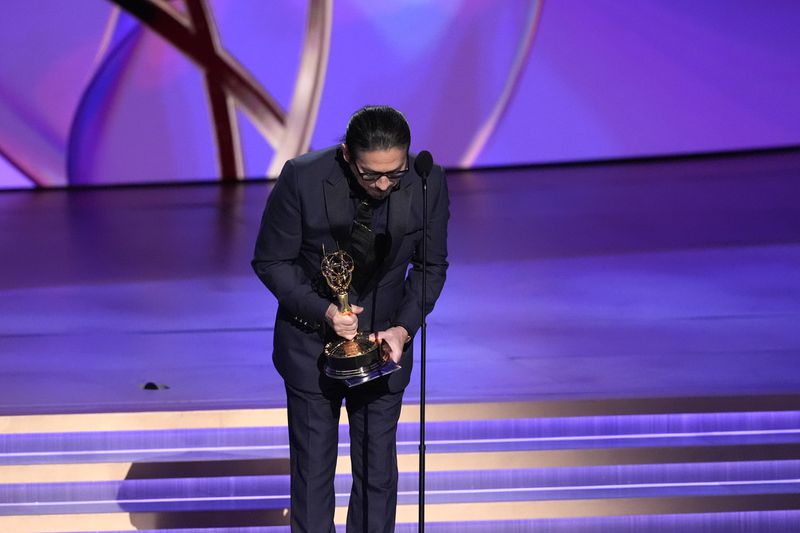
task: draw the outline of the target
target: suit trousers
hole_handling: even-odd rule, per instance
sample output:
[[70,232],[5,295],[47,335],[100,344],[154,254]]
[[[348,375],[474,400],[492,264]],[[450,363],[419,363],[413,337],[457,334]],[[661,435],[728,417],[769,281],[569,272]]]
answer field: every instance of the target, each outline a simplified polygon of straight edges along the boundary
[[394,531],[397,500],[398,472],[396,450],[396,434],[402,400],[403,392],[389,392],[386,378],[380,378],[352,389],[338,382],[321,393],[302,391],[286,383],[287,402],[290,448],[291,500],[290,519],[292,533],[335,533],[334,520],[335,500],[334,479],[338,449],[338,431],[341,406],[345,402],[349,420],[350,452],[353,479],[350,493],[346,532],[351,533],[390,533]]

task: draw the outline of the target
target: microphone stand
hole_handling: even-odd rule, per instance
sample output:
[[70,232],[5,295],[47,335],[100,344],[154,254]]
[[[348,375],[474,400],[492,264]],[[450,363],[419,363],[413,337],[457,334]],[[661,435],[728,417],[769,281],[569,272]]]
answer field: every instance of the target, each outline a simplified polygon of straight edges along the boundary
[[425,503],[425,429],[426,375],[426,338],[427,324],[426,320],[427,288],[427,251],[428,229],[427,188],[427,179],[433,167],[433,160],[429,151],[421,151],[414,162],[414,168],[422,181],[423,214],[422,259],[421,322],[420,385],[420,424],[419,429],[420,433],[419,448],[419,469],[418,508],[419,512],[418,527],[420,533],[424,533],[425,523],[424,509]]
[[422,247],[422,304],[421,308],[422,314],[421,332],[420,367],[420,425],[419,430],[420,434],[419,449],[419,523],[419,532],[424,533],[425,525],[425,457],[426,450],[425,441],[425,412],[426,390],[426,314],[425,310],[427,299],[427,247],[428,225],[427,194],[427,172],[421,175],[422,180],[423,200],[423,224]]

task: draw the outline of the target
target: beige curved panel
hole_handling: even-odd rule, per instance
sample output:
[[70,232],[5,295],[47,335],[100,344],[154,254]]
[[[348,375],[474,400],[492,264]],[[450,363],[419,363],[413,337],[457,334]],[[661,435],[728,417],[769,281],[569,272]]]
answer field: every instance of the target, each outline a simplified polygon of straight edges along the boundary
[[475,161],[494,132],[501,118],[506,111],[520,79],[532,49],[540,24],[544,0],[537,0],[531,4],[526,23],[526,30],[520,42],[513,62],[508,74],[502,91],[491,112],[476,133],[465,152],[458,165],[463,168],[469,168],[473,166]]
[[278,147],[266,174],[271,176],[277,175],[285,161],[308,150],[316,121],[326,75],[332,26],[332,0],[311,0],[308,11],[306,29],[300,66],[286,123],[286,135],[283,142]]

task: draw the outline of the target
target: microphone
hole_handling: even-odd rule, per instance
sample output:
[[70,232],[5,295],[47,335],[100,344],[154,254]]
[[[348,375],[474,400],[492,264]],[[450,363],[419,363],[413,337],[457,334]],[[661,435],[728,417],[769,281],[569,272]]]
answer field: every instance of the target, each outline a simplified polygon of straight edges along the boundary
[[432,169],[433,164],[433,160],[432,156],[430,152],[425,150],[420,152],[415,159],[414,168],[417,174],[425,180],[429,175]]

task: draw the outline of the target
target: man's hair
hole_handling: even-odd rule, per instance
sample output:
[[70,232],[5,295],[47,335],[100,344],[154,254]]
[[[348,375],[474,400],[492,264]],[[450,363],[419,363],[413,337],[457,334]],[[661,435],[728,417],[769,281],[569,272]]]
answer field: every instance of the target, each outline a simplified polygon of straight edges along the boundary
[[389,106],[377,105],[370,105],[358,109],[350,118],[344,138],[344,142],[352,158],[357,158],[360,153],[368,151],[385,150],[398,147],[408,151],[411,136],[409,126],[404,116],[397,110]]

